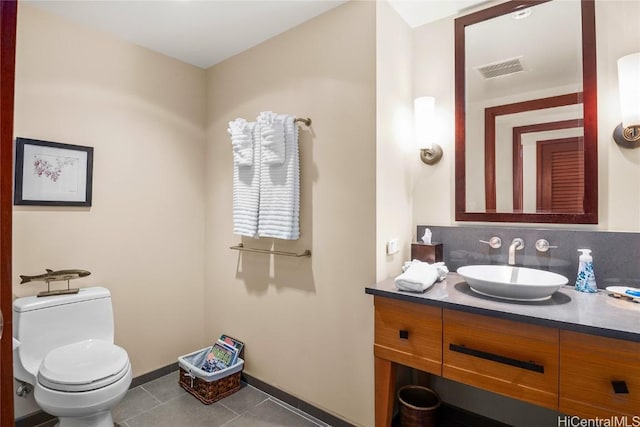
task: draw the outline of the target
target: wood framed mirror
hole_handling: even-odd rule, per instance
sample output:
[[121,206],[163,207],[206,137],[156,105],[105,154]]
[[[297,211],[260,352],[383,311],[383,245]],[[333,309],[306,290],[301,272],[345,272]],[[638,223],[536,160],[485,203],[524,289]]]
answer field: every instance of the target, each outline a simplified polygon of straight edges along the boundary
[[455,19],[455,199],[456,221],[594,224],[598,222],[597,129],[597,103],[594,0],[513,0]]

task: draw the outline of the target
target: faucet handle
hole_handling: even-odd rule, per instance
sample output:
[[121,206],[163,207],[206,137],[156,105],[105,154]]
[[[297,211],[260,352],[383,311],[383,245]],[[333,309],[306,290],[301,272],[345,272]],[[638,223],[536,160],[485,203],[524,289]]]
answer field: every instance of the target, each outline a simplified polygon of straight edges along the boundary
[[535,246],[537,251],[542,252],[547,252],[549,249],[554,248],[558,248],[558,246],[554,246],[550,245],[548,241],[545,239],[540,239],[536,241]]
[[484,243],[489,245],[491,248],[496,249],[500,248],[502,244],[502,242],[500,238],[496,236],[489,238],[489,241],[481,240],[479,240],[480,243]]
[[511,246],[516,250],[522,250],[524,247],[524,240],[521,238],[514,238],[512,241]]

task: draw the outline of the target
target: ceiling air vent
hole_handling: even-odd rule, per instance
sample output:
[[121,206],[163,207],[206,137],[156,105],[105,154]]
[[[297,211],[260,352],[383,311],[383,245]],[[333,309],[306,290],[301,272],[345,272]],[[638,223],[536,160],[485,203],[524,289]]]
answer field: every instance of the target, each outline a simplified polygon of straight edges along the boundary
[[474,68],[486,79],[489,79],[501,76],[515,73],[524,71],[524,68],[522,64],[521,57],[513,58],[479,66]]

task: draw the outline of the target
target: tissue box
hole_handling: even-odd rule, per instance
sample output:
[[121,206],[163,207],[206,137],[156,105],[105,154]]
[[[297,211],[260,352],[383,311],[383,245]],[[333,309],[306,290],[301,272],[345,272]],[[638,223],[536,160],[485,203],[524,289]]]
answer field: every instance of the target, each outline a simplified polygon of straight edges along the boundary
[[430,244],[420,243],[411,243],[411,260],[415,259],[421,261],[431,263],[439,262],[443,261],[443,243],[434,243]]
[[241,386],[240,379],[244,363],[243,359],[239,358],[232,366],[222,370],[211,372],[207,372],[201,369],[204,359],[211,348],[208,347],[178,358],[180,373],[179,383],[181,387],[205,404],[211,404],[238,391]]

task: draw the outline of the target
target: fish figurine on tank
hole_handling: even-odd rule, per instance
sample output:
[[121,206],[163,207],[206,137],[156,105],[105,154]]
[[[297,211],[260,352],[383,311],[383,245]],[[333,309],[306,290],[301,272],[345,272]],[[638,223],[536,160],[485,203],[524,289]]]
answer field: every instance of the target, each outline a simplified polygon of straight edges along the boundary
[[[79,292],[79,288],[69,288],[69,280],[85,277],[91,274],[89,271],[75,269],[71,269],[54,271],[50,269],[46,269],[46,273],[32,276],[20,275],[21,283],[22,284],[28,283],[34,281],[39,281],[47,283],[48,290],[40,292],[36,295],[39,297],[57,295],[74,294]],[[50,290],[50,282],[55,281],[64,281],[67,280],[67,289],[57,290]]]

